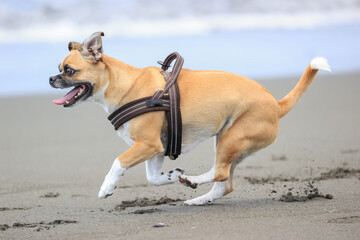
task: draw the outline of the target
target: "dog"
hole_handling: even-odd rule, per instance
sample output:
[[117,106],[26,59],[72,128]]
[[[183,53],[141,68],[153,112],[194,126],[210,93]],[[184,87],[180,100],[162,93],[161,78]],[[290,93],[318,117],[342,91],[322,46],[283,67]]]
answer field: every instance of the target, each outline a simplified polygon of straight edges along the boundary
[[[268,146],[276,140],[279,127],[279,119],[287,114],[295,105],[311,84],[319,70],[330,70],[327,60],[321,56],[313,59],[306,69],[298,83],[292,91],[281,100],[276,100],[270,92],[258,83],[248,78],[224,71],[195,70],[183,69],[178,78],[181,101],[180,105],[183,125],[182,138],[182,153],[187,152],[199,143],[210,137],[215,137],[216,154],[213,166],[208,172],[198,176],[188,176],[183,169],[177,168],[164,174],[162,170],[164,159],[164,148],[166,144],[167,124],[165,113],[160,111],[143,114],[128,121],[117,130],[118,134],[130,145],[129,149],[115,159],[100,189],[98,197],[105,198],[112,195],[119,179],[130,168],[145,161],[147,179],[151,184],[158,185],[170,184],[178,181],[193,188],[205,183],[214,182],[212,189],[206,194],[184,202],[185,205],[207,205],[233,191],[233,176],[235,167],[247,156]],[[99,103],[109,115],[120,107],[132,101],[143,97],[152,96],[157,89],[164,89],[165,81],[160,68],[150,67],[140,69],[103,54],[102,36],[105,34],[97,31],[82,43],[70,42],[68,46],[70,53],[64,58],[59,66],[60,74],[49,77],[50,85],[55,88],[74,88],[61,99],[52,101],[59,106],[72,107],[84,101],[93,101]]]

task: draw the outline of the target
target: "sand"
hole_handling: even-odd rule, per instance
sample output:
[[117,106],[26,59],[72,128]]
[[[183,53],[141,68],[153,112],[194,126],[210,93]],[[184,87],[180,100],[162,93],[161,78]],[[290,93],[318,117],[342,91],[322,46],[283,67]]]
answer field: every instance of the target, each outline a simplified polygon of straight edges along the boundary
[[[127,149],[126,144],[115,134],[102,108],[92,103],[82,104],[72,109],[65,109],[50,103],[55,96],[27,96],[0,99],[1,118],[0,171],[0,239],[258,239],[360,239],[360,93],[360,74],[339,75],[333,74],[323,74],[318,77],[310,89],[292,111],[280,121],[280,129],[277,141],[273,145],[249,157],[240,164],[235,173],[235,191],[209,206],[197,207],[183,206],[182,201],[206,193],[211,187],[210,183],[193,190],[178,183],[166,186],[150,186],[146,180],[144,163],[134,167],[121,179],[114,195],[104,200],[98,200],[97,194],[103,180],[115,157]],[[191,174],[200,174],[210,169],[214,158],[213,139],[208,139],[189,154],[183,154],[177,161],[166,160],[164,172],[179,166]],[[297,81],[297,77],[280,80],[261,82],[278,98],[284,97]],[[283,197],[290,196],[290,201],[280,201]]]

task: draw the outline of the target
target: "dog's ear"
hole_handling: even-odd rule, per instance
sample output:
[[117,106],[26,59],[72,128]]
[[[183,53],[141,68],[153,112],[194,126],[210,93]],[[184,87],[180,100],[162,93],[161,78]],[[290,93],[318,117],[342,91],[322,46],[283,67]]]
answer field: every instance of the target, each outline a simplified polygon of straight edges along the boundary
[[80,51],[84,58],[90,61],[97,61],[102,57],[103,49],[102,45],[102,41],[101,37],[105,35],[104,34],[103,32],[94,32],[90,37],[85,40],[81,47]]
[[81,43],[75,42],[69,42],[68,47],[69,51],[73,50],[77,50],[81,49],[82,45]]

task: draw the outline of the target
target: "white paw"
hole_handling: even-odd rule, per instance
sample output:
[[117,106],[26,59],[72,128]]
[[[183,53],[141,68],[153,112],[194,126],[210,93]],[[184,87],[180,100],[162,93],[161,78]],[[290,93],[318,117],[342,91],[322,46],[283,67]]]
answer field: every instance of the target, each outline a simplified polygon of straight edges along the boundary
[[172,170],[167,173],[168,181],[173,182],[175,182],[179,180],[179,176],[180,177],[185,174],[185,171],[184,170],[180,168],[175,168],[177,169]]
[[112,195],[116,187],[116,185],[121,175],[122,176],[123,175],[126,169],[121,167],[120,162],[116,159],[115,159],[111,168],[108,174],[107,174],[103,183],[98,194],[98,197],[101,198],[105,198]]
[[98,196],[100,199],[107,198],[107,197],[112,195],[116,187],[116,182],[112,181],[107,175],[102,185],[98,194]]
[[212,198],[202,196],[189,200],[185,201],[184,204],[184,205],[191,206],[201,206],[208,205],[212,204],[212,203],[214,199]]

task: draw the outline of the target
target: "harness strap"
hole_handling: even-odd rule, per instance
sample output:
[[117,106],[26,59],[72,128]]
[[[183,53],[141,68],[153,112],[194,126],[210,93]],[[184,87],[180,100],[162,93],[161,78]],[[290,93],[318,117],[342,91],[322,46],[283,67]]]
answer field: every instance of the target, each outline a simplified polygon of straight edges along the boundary
[[147,97],[141,98],[124,105],[108,116],[108,120],[110,120],[112,125],[114,125],[114,129],[116,130],[126,122],[132,119],[133,118],[145,113],[155,111],[168,111],[170,106],[168,96],[164,96],[162,100],[156,105],[151,105],[150,107],[150,103],[151,97]]
[[[108,118],[114,126],[116,131],[121,125],[135,117],[148,112],[157,111],[165,111],[168,124],[168,135],[167,148],[165,154],[167,156],[172,160],[176,159],[181,152],[182,132],[182,122],[180,108],[180,94],[177,81],[177,78],[181,70],[184,60],[178,52],[174,52],[165,59],[164,63],[160,63],[164,71],[162,73],[166,81],[165,89],[156,91],[154,95],[149,97],[141,98],[124,105],[111,114]],[[167,71],[171,63],[176,59],[174,66],[171,72]]]

